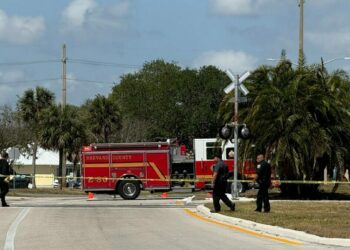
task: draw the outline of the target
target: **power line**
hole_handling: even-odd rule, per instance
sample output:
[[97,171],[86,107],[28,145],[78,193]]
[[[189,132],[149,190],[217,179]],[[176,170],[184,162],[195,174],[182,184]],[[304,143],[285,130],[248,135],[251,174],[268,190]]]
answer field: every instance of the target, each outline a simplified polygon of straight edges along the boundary
[[[48,78],[46,79],[28,80],[11,81],[5,82],[0,82],[0,85],[9,84],[26,83],[38,82],[53,81],[58,81],[62,79],[63,78]],[[65,78],[70,81],[85,82],[89,83],[104,84],[108,84],[113,85],[116,83],[112,82],[97,81],[91,80],[81,79]]]
[[[142,67],[142,65],[130,64],[117,63],[111,62],[105,62],[87,59],[71,59],[67,58],[66,60],[72,63],[83,64],[97,66],[115,67],[130,68],[136,69]],[[26,61],[8,62],[4,62],[0,63],[0,67],[3,66],[9,66],[28,65],[37,64],[62,62],[62,59],[52,59],[50,60],[40,60]],[[0,82],[1,85],[8,84],[12,84],[29,83],[36,82],[55,81],[62,80],[62,78],[46,78],[48,79],[30,80],[9,81],[7,82]],[[108,84],[113,85],[117,83],[113,82],[109,82],[89,80],[84,79],[80,79],[66,78],[67,80],[72,81],[91,83],[102,84]]]
[[74,63],[85,64],[89,65],[102,66],[116,67],[131,68],[138,68],[142,67],[141,65],[129,64],[118,63],[108,62],[104,62],[92,60],[82,59],[69,59],[68,57],[68,61]]
[[24,62],[26,61],[20,62],[8,62],[0,63],[0,66],[11,66],[26,65],[37,64],[48,63],[59,62],[62,60],[55,59],[53,60],[48,60],[32,61],[28,61]]
[[90,83],[105,84],[109,84],[113,85],[116,83],[106,82],[98,81],[90,80],[80,79],[66,78],[68,80],[72,81],[85,82]]
[[60,78],[48,78],[48,79],[32,80],[26,80],[14,81],[4,82],[0,82],[0,85],[5,84],[10,84],[25,83],[37,82],[52,81],[56,81],[62,79]]
[[[119,63],[111,62],[105,62],[93,60],[83,59],[73,59],[67,58],[67,62],[68,61],[72,63],[82,64],[98,66],[118,67],[129,68],[138,68],[142,67],[142,65],[130,64]],[[0,66],[8,66],[29,65],[35,64],[52,63],[56,63],[61,62],[61,59],[54,59],[50,60],[44,60],[28,61],[8,62],[4,62],[0,63]]]

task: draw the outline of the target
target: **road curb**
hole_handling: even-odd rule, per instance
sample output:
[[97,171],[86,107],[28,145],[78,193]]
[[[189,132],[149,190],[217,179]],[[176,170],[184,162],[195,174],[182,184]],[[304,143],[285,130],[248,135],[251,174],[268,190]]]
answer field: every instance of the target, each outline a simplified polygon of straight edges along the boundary
[[203,205],[196,206],[197,212],[198,212],[207,217],[212,218],[219,221],[235,225],[240,227],[258,232],[267,234],[279,237],[283,237],[295,240],[303,241],[304,242],[316,244],[337,246],[346,247],[350,247],[350,239],[334,238],[327,238],[318,236],[295,230],[283,228],[281,227],[262,224],[251,221],[233,217],[231,217],[216,213],[211,213],[209,209]]

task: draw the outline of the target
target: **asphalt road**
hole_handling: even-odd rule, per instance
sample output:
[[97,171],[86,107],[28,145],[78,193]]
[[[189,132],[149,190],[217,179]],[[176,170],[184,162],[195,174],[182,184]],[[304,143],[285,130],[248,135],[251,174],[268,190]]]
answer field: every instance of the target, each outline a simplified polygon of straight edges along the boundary
[[335,249],[331,247],[305,244],[297,246],[279,241],[245,233],[216,223],[212,223],[190,213],[189,210],[194,210],[194,204],[188,205],[180,204],[178,200],[170,199],[143,199],[131,201],[126,201],[119,199],[113,199],[108,196],[100,196],[95,200],[87,202],[86,197],[29,198],[9,197],[9,201],[12,206],[8,208],[0,208],[1,219],[0,228],[0,248],[7,249],[123,249],[253,249]]

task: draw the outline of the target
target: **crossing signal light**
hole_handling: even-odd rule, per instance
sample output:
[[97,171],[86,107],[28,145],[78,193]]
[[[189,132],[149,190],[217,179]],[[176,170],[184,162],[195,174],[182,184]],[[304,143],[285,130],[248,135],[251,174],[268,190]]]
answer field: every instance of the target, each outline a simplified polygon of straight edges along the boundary
[[[228,126],[227,124],[222,126],[221,126],[219,130],[219,137],[224,140],[232,139],[234,136],[234,127]],[[238,138],[245,140],[250,138],[251,134],[249,128],[244,124],[242,125],[238,125]]]
[[222,139],[226,140],[230,139],[233,133],[233,128],[228,126],[227,124],[222,126],[221,126],[219,130],[219,137]]
[[249,128],[245,125],[239,125],[238,128],[238,138],[240,138],[244,140],[249,139],[251,135]]

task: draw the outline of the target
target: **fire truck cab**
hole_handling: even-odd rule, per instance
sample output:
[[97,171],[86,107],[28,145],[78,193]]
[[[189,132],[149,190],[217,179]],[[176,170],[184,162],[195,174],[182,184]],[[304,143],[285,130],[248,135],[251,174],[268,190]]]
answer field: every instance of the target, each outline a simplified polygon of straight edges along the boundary
[[[228,167],[230,174],[230,179],[233,179],[234,161],[234,152],[235,148],[234,143],[230,142],[219,141],[215,138],[208,138],[204,139],[194,139],[195,161],[195,171],[197,180],[196,185],[196,189],[211,189],[211,182],[213,171],[213,167],[215,163],[213,158],[216,153],[221,154],[221,157]],[[252,159],[247,159],[242,162],[238,162],[238,180],[253,180],[256,175],[256,168],[255,163]],[[238,191],[243,192],[248,189],[248,182],[238,182]],[[230,187],[228,187],[229,192]]]

